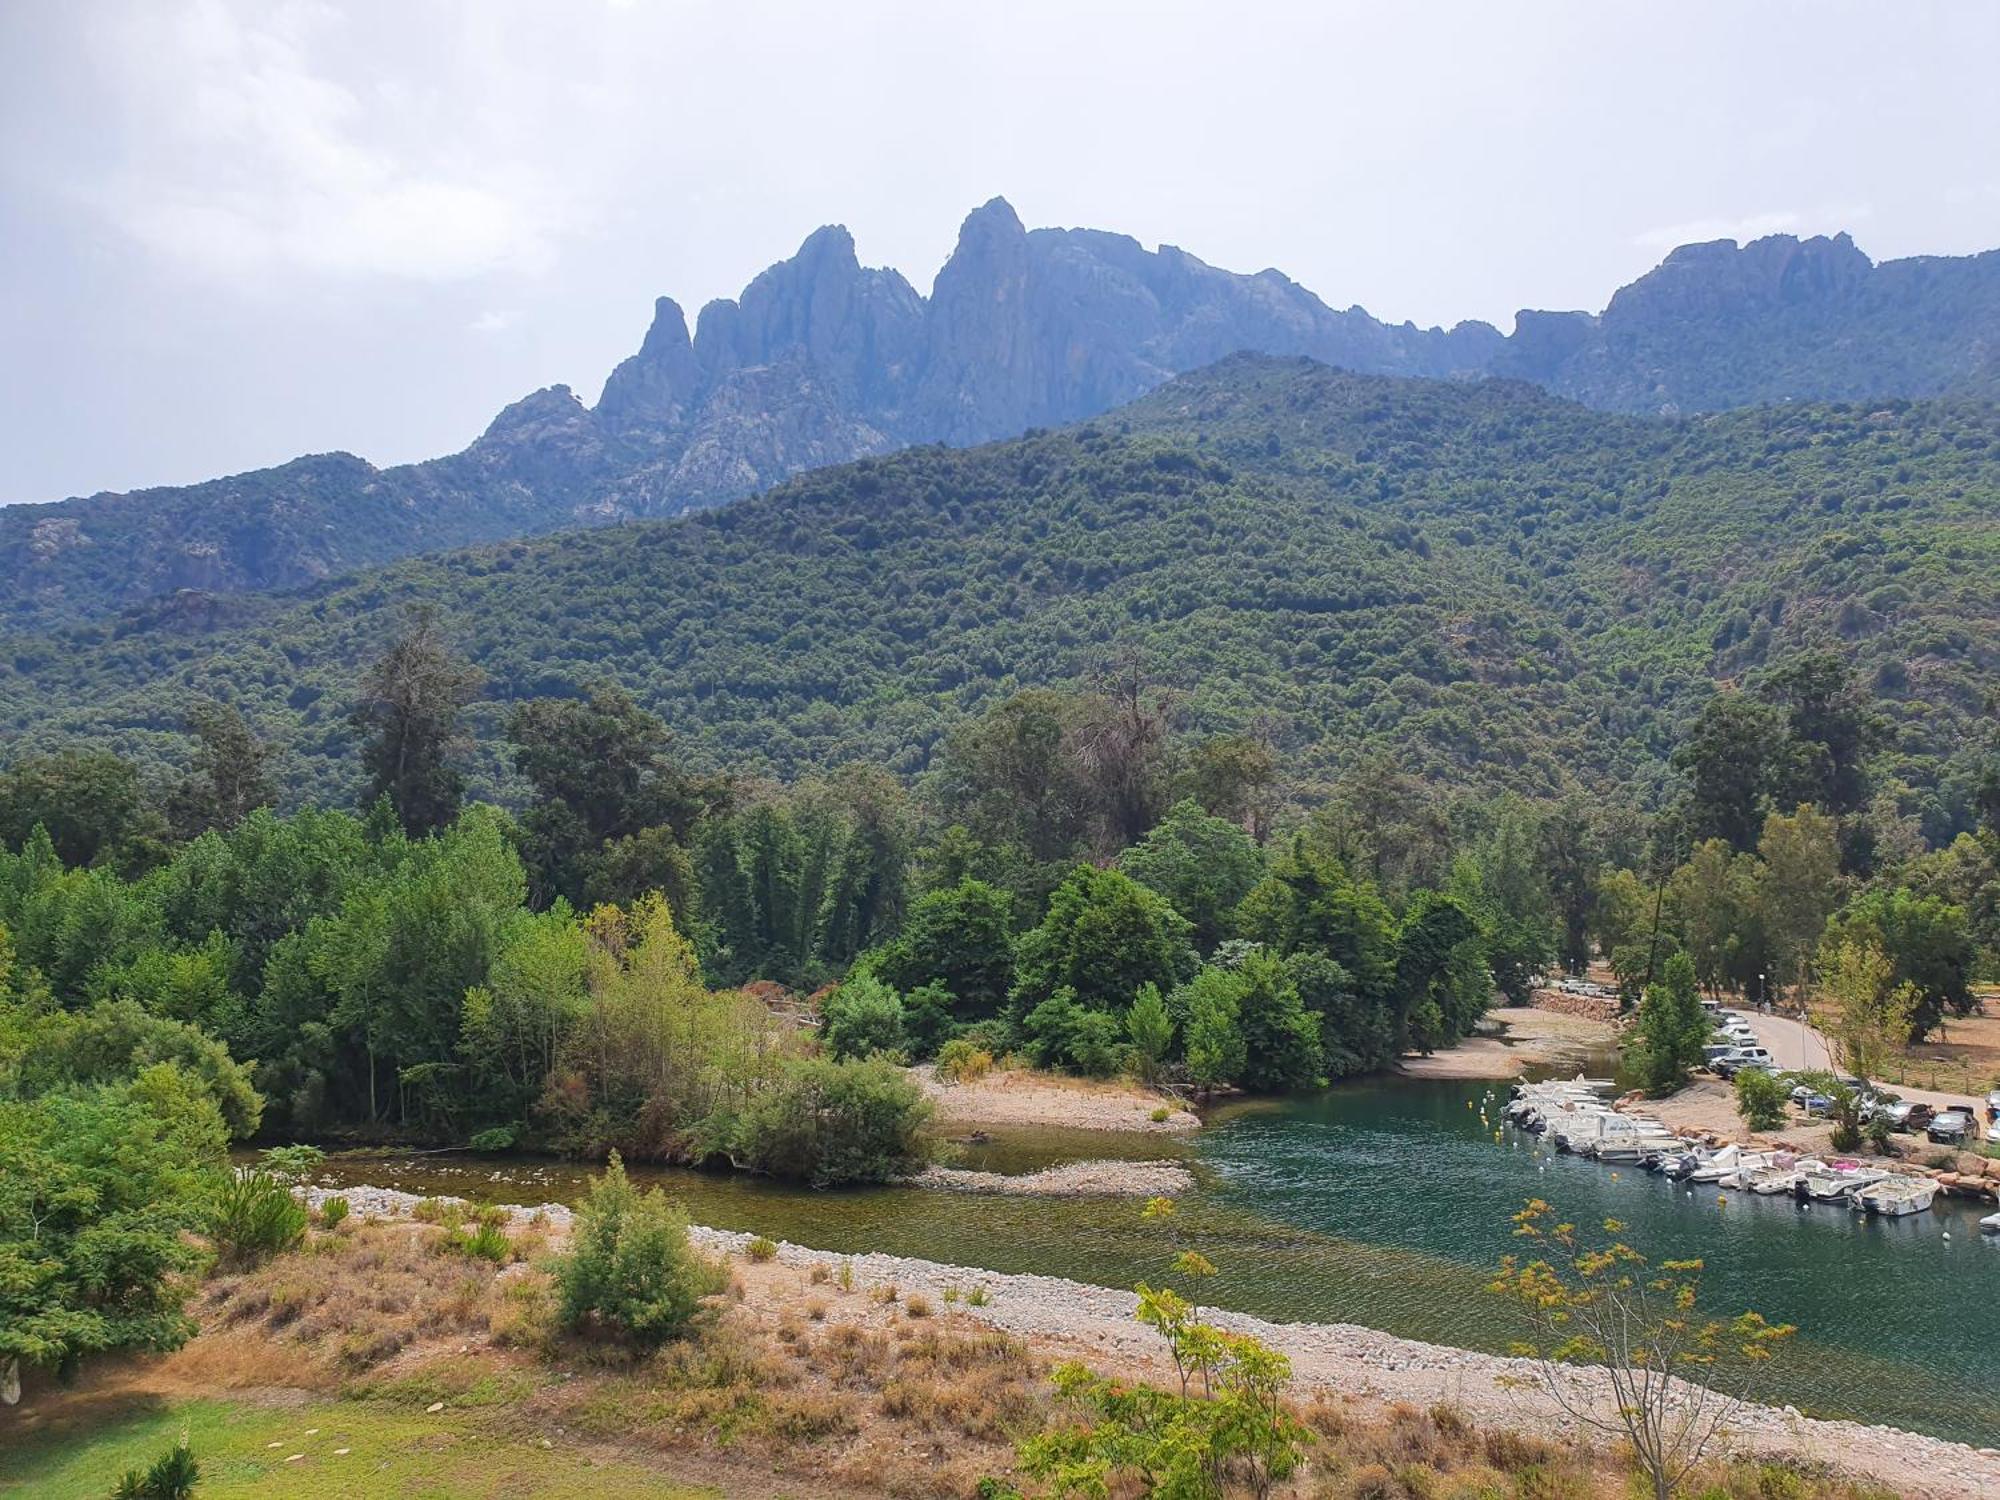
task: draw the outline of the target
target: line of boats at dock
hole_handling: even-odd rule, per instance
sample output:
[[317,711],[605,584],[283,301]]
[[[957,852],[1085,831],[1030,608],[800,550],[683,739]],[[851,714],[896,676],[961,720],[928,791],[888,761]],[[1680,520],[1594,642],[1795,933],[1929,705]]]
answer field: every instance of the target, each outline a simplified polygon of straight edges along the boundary
[[[1940,1185],[1929,1177],[1903,1174],[1844,1159],[1826,1160],[1779,1150],[1754,1150],[1731,1144],[1711,1148],[1679,1137],[1657,1120],[1618,1111],[1606,1100],[1614,1084],[1578,1078],[1573,1080],[1515,1084],[1504,1114],[1509,1122],[1546,1140],[1558,1151],[1636,1167],[1671,1178],[1764,1196],[1787,1195],[1801,1202],[1844,1203],[1859,1212],[1898,1218],[1930,1209]],[[1981,1220],[1981,1229],[2000,1233],[2000,1213]]]

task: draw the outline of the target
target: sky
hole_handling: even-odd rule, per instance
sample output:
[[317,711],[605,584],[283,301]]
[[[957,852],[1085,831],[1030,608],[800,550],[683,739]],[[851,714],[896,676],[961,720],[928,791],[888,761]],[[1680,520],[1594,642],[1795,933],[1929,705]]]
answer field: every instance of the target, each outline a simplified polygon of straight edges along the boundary
[[1431,325],[1481,317],[1507,329],[1519,307],[1594,309],[1682,241],[1847,230],[1876,259],[2000,248],[2000,154],[1993,93],[2000,5],[1776,0],[1197,3],[598,0],[260,0],[0,0],[0,503],[194,481],[339,448],[387,465],[457,450],[511,399],[560,381],[593,403],[612,364],[636,348],[661,293],[688,308],[738,289],[822,223],[847,224],[866,264],[895,266],[926,291],[967,211],[1004,194],[1027,223],[1116,229],[1243,272],[1275,265],[1334,305]]

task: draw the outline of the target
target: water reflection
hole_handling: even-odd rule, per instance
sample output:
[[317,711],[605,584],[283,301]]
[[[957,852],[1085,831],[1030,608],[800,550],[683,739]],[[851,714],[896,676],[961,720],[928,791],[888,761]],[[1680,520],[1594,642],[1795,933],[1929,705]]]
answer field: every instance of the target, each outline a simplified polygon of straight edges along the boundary
[[[1153,1135],[1111,1137],[1078,1131],[1000,1131],[962,1148],[963,1165],[1012,1173],[1079,1156],[1187,1157],[1199,1181],[1173,1224],[1222,1268],[1207,1296],[1220,1304],[1276,1318],[1355,1322],[1423,1340],[1501,1350],[1515,1333],[1505,1306],[1482,1291],[1496,1261],[1511,1249],[1510,1216],[1528,1196],[1548,1197],[1580,1222],[1615,1215],[1649,1254],[1704,1257],[1713,1310],[1753,1309],[1800,1326],[1800,1338],[1773,1377],[1772,1396],[1804,1408],[1989,1444],[2000,1430],[1999,1245],[1978,1233],[1975,1215],[1940,1198],[1936,1212],[1900,1221],[1870,1220],[1843,1210],[1681,1187],[1636,1171],[1554,1156],[1511,1131],[1494,1140],[1501,1088],[1481,1082],[1386,1080],[1350,1084],[1307,1098],[1229,1111],[1191,1144]],[[634,1178],[665,1183],[699,1223],[761,1232],[845,1254],[871,1250],[1118,1285],[1160,1276],[1175,1247],[1132,1200],[972,1196],[901,1188],[814,1192],[744,1176],[633,1168]],[[340,1179],[497,1201],[572,1200],[591,1176],[588,1168],[552,1161],[357,1157],[335,1162]]]

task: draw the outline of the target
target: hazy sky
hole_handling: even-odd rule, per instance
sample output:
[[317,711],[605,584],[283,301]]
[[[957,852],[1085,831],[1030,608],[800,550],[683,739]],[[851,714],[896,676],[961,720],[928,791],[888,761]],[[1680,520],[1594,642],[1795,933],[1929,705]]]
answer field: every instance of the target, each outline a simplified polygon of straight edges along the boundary
[[1999,5],[1813,1],[1368,3],[980,3],[399,0],[376,4],[0,0],[0,502],[194,480],[339,447],[387,464],[463,447],[509,399],[559,381],[593,401],[611,364],[637,346],[658,293],[688,307],[728,294],[826,221],[849,225],[866,263],[895,265],[926,291],[969,208],[1004,193],[1027,222],[1117,229],[1239,271],[1276,265],[1334,304],[1422,323],[1510,319],[1517,307],[1592,308],[1682,240],[1847,229],[1876,258],[2000,247]]

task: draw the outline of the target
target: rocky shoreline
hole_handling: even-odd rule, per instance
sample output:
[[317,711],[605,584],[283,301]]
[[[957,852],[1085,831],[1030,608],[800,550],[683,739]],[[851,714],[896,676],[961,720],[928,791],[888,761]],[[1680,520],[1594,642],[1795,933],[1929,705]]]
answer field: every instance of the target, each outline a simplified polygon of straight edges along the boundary
[[[1279,1323],[1219,1310],[1209,1314],[1218,1325],[1253,1335],[1290,1357],[1297,1387],[1383,1402],[1451,1403],[1478,1423],[1563,1433],[1567,1425],[1547,1397],[1519,1383],[1535,1371],[1528,1361],[1411,1340],[1352,1324]],[[802,1268],[834,1260],[847,1263],[857,1281],[919,1291],[936,1298],[982,1288],[985,1304],[962,1312],[1061,1355],[1142,1365],[1158,1357],[1158,1338],[1133,1321],[1134,1294],[1049,1276],[999,1272],[876,1253],[847,1256],[782,1242],[775,1259]],[[1894,1428],[1806,1417],[1791,1408],[1745,1407],[1730,1428],[1731,1443],[1739,1451],[1795,1454],[1833,1463],[1855,1475],[1891,1485],[1911,1500],[1992,1500],[2000,1495],[2000,1449],[1976,1448]],[[408,1218],[421,1197],[391,1189],[308,1187],[300,1195],[311,1205],[342,1196],[359,1217]],[[574,1220],[569,1207],[505,1205],[511,1221],[566,1230]],[[737,1254],[755,1236],[694,1225],[692,1239],[714,1253]],[[1603,1395],[1607,1382],[1579,1371],[1582,1387]]]

